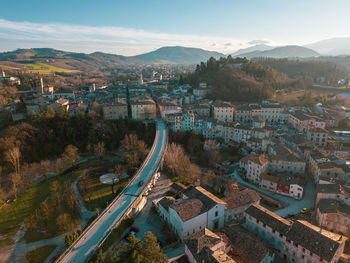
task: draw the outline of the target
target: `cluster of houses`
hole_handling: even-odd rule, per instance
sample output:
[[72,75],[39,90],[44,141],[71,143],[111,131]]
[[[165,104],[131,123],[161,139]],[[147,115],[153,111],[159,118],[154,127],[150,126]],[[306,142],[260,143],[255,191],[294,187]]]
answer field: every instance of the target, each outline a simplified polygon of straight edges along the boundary
[[[278,257],[284,262],[301,262],[305,263],[334,262],[349,262],[350,258],[349,251],[348,233],[344,228],[349,228],[349,217],[344,215],[341,220],[345,223],[341,226],[334,221],[339,221],[339,214],[335,220],[336,211],[343,213],[347,208],[343,207],[345,202],[349,203],[350,188],[345,188],[339,185],[323,185],[319,188],[316,200],[318,204],[317,219],[318,226],[303,220],[290,221],[281,217],[260,205],[260,196],[252,189],[237,190],[229,193],[223,198],[219,198],[208,191],[199,186],[186,187],[175,182],[170,188],[178,198],[171,196],[166,196],[153,201],[161,218],[168,223],[172,230],[185,245],[185,253],[191,263],[216,262],[261,262],[265,263],[272,262]],[[329,207],[327,203],[333,203]]]

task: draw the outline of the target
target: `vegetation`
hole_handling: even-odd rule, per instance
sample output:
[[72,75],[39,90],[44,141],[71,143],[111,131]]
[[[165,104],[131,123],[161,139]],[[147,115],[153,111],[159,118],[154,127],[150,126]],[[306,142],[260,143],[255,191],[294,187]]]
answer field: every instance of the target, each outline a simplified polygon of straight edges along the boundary
[[169,171],[171,176],[179,179],[179,181],[185,184],[193,184],[200,176],[200,170],[198,166],[194,164],[192,164],[188,156],[186,155],[182,146],[173,143],[168,144],[166,152],[164,157],[166,170]]
[[51,245],[49,246],[45,246],[38,248],[33,249],[33,250],[26,253],[25,258],[27,263],[40,263],[45,261],[45,260],[52,252],[56,247],[55,245]]
[[81,235],[82,231],[80,230],[76,231],[75,231],[71,234],[67,234],[65,237],[65,243],[66,247],[68,247]]
[[41,72],[42,71],[52,71],[56,72],[63,71],[63,72],[68,71],[74,71],[76,70],[67,69],[56,67],[51,65],[38,62],[36,63],[26,63],[24,66],[25,69],[30,70]]
[[273,95],[276,90],[286,88],[294,88],[298,86],[297,82],[290,79],[285,74],[277,72],[268,66],[264,66],[254,62],[250,61],[245,58],[233,58],[229,56],[226,58],[221,58],[217,60],[214,58],[210,58],[206,63],[202,62],[196,68],[195,72],[187,76],[184,81],[198,87],[199,82],[204,81],[214,87],[208,97],[214,99],[218,99],[234,101],[260,101],[264,99],[269,98]]
[[262,65],[270,67],[279,72],[282,72],[286,74],[291,78],[296,79],[301,79],[305,80],[309,82],[322,83],[328,85],[337,85],[338,80],[343,79],[349,79],[349,70],[344,66],[339,63],[328,61],[306,60],[308,61],[300,60],[281,59],[265,58],[259,58],[254,60],[256,62]]
[[137,239],[133,234],[129,235],[128,240],[129,242],[127,243],[125,248],[120,251],[117,255],[114,251],[110,250],[106,253],[101,248],[97,253],[90,262],[93,263],[102,262],[107,263],[111,262],[118,263],[141,263],[145,262],[152,263],[163,263],[168,262],[167,258],[162,252],[157,242],[157,239],[152,232],[146,232],[142,239],[142,240]]

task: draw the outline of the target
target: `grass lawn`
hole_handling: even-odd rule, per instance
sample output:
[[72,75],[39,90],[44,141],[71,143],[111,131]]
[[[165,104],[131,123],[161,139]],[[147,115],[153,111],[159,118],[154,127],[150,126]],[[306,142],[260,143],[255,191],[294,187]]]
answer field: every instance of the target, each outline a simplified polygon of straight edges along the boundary
[[[74,172],[63,176],[53,177],[43,181],[37,185],[26,190],[18,195],[17,201],[1,208],[0,211],[0,235],[5,236],[9,238],[15,234],[19,230],[20,226],[24,219],[34,213],[38,209],[40,205],[50,194],[50,184],[56,180],[62,185],[65,181],[69,180],[74,181],[79,175],[79,171]],[[0,246],[2,245],[6,245],[8,242],[0,242]]]
[[221,149],[219,152],[220,157],[221,161],[224,161],[237,162],[241,159],[241,155],[238,154],[236,150],[228,148],[226,149]]
[[77,70],[66,69],[57,67],[51,65],[38,62],[39,63],[33,63],[25,64],[24,67],[26,69],[33,70],[37,70],[42,71],[40,70],[47,71],[64,72],[73,72]]
[[38,248],[35,249],[26,253],[25,256],[26,262],[31,263],[40,263],[45,261],[45,260],[52,252],[56,247],[55,245],[50,245],[52,246],[46,246]]
[[114,199],[119,192],[121,192],[128,182],[129,179],[125,179],[118,183],[114,186],[114,190],[115,194],[112,193],[112,189],[111,185],[104,184],[99,181],[99,178],[91,178],[89,181],[88,192],[89,193],[84,195],[84,199],[87,207],[89,211],[94,211],[98,208],[100,208],[104,209],[108,204],[110,202]]

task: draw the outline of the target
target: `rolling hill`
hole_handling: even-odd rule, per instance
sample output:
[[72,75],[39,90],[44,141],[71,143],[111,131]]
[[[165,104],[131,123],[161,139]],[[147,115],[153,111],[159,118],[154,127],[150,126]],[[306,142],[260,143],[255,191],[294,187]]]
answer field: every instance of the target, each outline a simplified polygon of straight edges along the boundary
[[315,51],[311,49],[305,47],[299,46],[283,46],[281,47],[277,47],[270,50],[258,51],[254,51],[246,53],[241,54],[237,55],[240,57],[253,58],[263,57],[278,58],[293,58],[316,57],[320,55]]
[[263,51],[270,50],[274,48],[273,46],[269,46],[264,44],[258,44],[260,45],[256,45],[246,48],[237,50],[237,51],[231,54],[231,56],[235,57],[240,55],[256,51]]
[[171,47],[163,47],[151,52],[135,56],[135,58],[144,62],[144,63],[161,64],[196,64],[202,62],[200,61],[205,61],[211,57],[217,58],[224,57],[225,55],[217,52],[204,50],[199,48],[192,48],[177,46]]
[[313,43],[304,46],[310,48],[318,52],[323,55],[330,55],[334,56],[343,55],[350,55],[350,37],[345,37],[341,38],[334,38],[323,40]]

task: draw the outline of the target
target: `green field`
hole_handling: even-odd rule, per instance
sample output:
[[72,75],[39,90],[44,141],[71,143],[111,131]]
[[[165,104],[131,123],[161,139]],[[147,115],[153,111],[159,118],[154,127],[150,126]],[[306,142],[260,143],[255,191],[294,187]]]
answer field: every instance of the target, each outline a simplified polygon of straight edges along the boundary
[[[79,175],[81,171],[77,171],[63,176],[57,176],[44,181],[35,186],[28,189],[18,195],[17,201],[5,206],[0,209],[0,235],[7,238],[0,242],[0,246],[6,246],[14,242],[11,238],[19,229],[21,224],[25,218],[35,213],[35,212],[39,207],[44,200],[49,197],[50,193],[50,184],[56,180],[63,186],[64,182],[69,180],[74,181]],[[29,236],[28,240],[38,240],[38,233],[36,233],[34,238]],[[30,235],[30,231],[29,233],[26,235]]]
[[55,245],[50,245],[52,246],[46,246],[34,249],[34,250],[27,252],[25,256],[26,262],[31,263],[40,263],[45,261],[45,260],[52,252],[56,247]]
[[38,62],[39,63],[33,63],[25,64],[24,67],[25,69],[30,70],[48,71],[61,72],[73,72],[77,70],[66,69],[57,67],[51,65]]

